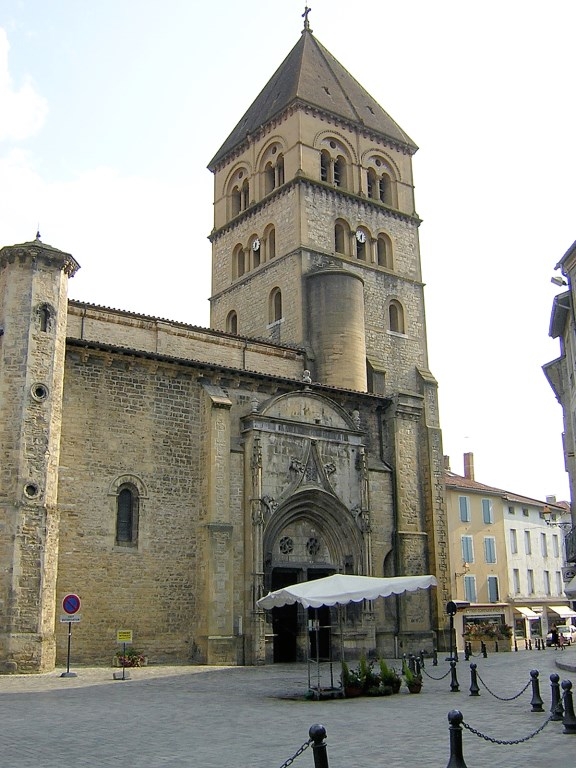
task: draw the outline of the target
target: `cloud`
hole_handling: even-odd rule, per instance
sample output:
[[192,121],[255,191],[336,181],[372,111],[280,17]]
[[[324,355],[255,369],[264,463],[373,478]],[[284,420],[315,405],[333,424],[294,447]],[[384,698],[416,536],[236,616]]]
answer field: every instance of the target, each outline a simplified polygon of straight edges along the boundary
[[47,100],[37,93],[30,78],[27,76],[19,89],[15,89],[9,72],[8,55],[10,47],[5,29],[0,28],[0,113],[2,117],[0,124],[0,141],[21,141],[39,132],[43,125],[48,111],[48,105]]

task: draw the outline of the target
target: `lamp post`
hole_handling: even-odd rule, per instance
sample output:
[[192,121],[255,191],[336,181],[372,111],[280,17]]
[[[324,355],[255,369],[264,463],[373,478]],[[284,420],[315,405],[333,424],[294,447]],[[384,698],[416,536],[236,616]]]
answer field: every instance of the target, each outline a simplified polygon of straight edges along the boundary
[[449,617],[450,648],[450,654],[448,659],[450,662],[455,661],[454,654],[454,617],[457,611],[457,604],[453,601],[448,601],[446,607],[446,611]]

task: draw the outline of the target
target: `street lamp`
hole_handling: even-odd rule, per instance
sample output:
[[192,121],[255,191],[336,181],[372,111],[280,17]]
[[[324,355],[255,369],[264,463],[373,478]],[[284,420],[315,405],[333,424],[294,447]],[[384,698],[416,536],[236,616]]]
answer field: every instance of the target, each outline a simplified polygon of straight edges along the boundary
[[547,526],[554,527],[558,527],[561,529],[566,531],[571,529],[573,527],[573,523],[570,521],[557,521],[552,518],[552,512],[549,507],[544,507],[542,514],[542,518],[546,521]]

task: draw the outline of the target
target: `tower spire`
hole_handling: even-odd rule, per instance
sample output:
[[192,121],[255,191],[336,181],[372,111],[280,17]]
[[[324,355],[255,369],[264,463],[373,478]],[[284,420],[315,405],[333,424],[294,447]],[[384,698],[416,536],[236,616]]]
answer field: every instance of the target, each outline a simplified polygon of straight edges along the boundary
[[309,23],[308,16],[312,9],[306,5],[305,7],[304,14],[303,12],[302,16],[304,19],[304,25],[303,32],[307,31],[312,32],[312,30]]

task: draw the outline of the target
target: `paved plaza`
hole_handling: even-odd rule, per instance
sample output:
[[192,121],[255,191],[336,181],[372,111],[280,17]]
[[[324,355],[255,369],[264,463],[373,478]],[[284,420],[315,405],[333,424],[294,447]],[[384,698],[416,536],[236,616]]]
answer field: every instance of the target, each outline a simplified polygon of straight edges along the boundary
[[[554,650],[491,654],[487,659],[473,658],[483,681],[498,696],[516,695],[530,679],[530,669],[539,669],[545,713],[531,713],[531,687],[515,701],[503,702],[490,695],[481,684],[481,696],[470,697],[470,665],[461,658],[458,667],[460,693],[450,692],[450,677],[434,681],[425,674],[423,692],[413,696],[405,690],[393,697],[308,701],[305,697],[308,687],[307,665],[275,665],[264,667],[224,668],[151,666],[130,670],[131,680],[114,681],[111,668],[73,668],[78,678],[60,678],[61,670],[45,675],[0,676],[0,765],[5,768],[51,768],[65,766],[164,768],[188,767],[209,768],[279,768],[307,739],[310,725],[321,722],[327,730],[329,768],[394,768],[407,767],[446,768],[449,757],[448,711],[460,708],[467,724],[501,741],[522,738],[537,729],[547,718],[550,705],[550,673],[557,671],[561,679],[576,679],[576,672],[555,667],[557,659],[576,670],[576,645],[562,652]],[[468,768],[486,768],[503,765],[512,768],[574,764],[576,736],[563,734],[563,724],[551,721],[538,736],[521,745],[497,746],[467,732],[463,733],[464,755]],[[311,748],[294,761],[295,768],[312,768],[313,758]],[[443,656],[437,668],[427,661],[426,672],[438,678],[449,669]]]

